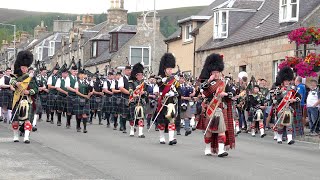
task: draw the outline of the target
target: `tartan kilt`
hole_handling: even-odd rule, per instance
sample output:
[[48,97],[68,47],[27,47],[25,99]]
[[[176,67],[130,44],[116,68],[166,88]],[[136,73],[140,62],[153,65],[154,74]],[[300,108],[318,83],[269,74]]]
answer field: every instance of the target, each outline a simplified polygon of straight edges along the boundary
[[128,100],[128,98],[121,97],[121,102],[120,107],[119,114],[124,115],[130,115]]
[[47,109],[50,110],[56,110],[56,107],[57,95],[49,93],[48,96],[47,105]]
[[154,101],[155,105],[154,103],[152,108],[151,105],[151,101],[150,98],[147,104],[145,110],[146,108],[145,113],[146,114],[154,114],[155,111],[157,107],[157,101],[156,100]]
[[[89,101],[90,101],[90,109],[93,110],[102,110],[102,109],[104,105],[104,101],[103,103],[104,99],[104,96],[92,96]],[[100,102],[96,102],[96,101],[99,97],[101,99]]]
[[130,103],[129,107],[128,108],[129,113],[127,119],[129,121],[134,120],[135,117],[135,113],[134,113],[136,105],[134,104],[136,103]]
[[113,96],[107,97],[109,96],[104,96],[103,99],[103,111],[108,113],[112,113],[113,109]]
[[66,112],[69,113],[75,114],[74,113],[74,105],[76,101],[77,96],[69,95],[71,96],[67,96],[67,97]]
[[83,105],[81,105],[80,100],[80,99],[84,99],[85,98],[80,97],[76,97],[75,102],[73,105],[73,113],[76,115],[80,115],[85,114],[89,115],[90,113],[90,103],[88,99],[85,99],[85,104],[84,102]]
[[40,98],[39,96],[36,100],[36,107],[35,114],[41,114],[42,112],[42,107]]
[[0,102],[0,106],[3,107],[5,106],[6,107],[9,109],[13,108],[12,107],[13,96],[13,92],[11,90],[7,89],[2,89],[0,92],[0,98],[1,98]]
[[56,106],[56,110],[63,112],[66,112],[67,110],[67,103],[68,105],[67,100],[67,96],[59,95],[57,95],[58,99],[57,97]]
[[[122,97],[120,96],[112,96],[111,99],[112,103],[111,104],[111,109],[110,109],[112,114],[121,114],[121,111],[122,107],[121,109]],[[117,104],[117,101],[120,101],[120,104]]]
[[48,94],[47,93],[43,93],[39,95],[41,103],[42,109],[46,111],[47,109]]

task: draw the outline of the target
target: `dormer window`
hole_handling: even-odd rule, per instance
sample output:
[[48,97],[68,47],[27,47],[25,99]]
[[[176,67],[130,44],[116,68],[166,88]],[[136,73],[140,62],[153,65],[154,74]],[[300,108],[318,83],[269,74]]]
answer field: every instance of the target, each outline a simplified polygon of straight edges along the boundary
[[55,41],[50,41],[49,44],[49,49],[48,56],[53,56],[55,51]]
[[192,27],[193,29],[192,24],[189,24],[185,26],[185,33],[184,40],[185,42],[192,41],[192,37],[190,33],[192,32]]
[[216,11],[218,12],[214,12],[214,39],[227,38],[228,34],[228,11]]
[[112,33],[111,38],[110,47],[110,51],[113,52],[118,51],[118,33]]
[[280,23],[287,22],[294,22],[298,21],[299,7],[299,0],[280,0],[280,4],[279,19]]
[[93,56],[90,56],[94,58],[97,57],[97,41],[93,41],[92,46],[92,54],[91,55]]

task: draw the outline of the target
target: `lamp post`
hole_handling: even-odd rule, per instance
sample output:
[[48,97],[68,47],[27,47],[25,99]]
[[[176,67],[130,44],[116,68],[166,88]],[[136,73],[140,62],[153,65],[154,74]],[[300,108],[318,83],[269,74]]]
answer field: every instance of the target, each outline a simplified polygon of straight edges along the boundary
[[14,48],[14,61],[16,58],[16,25],[12,24],[0,23],[0,25],[8,26],[12,26],[14,29],[14,38],[13,42]]

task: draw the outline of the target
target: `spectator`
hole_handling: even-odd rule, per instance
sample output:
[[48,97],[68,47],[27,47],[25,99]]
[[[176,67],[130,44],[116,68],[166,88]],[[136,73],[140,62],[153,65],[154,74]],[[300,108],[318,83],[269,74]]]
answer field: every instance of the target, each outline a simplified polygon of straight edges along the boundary
[[318,84],[316,80],[311,80],[310,90],[307,97],[307,109],[309,122],[310,132],[311,133],[307,135],[313,136],[317,135],[318,132],[319,134],[319,121],[318,123],[319,112],[320,96],[320,92],[318,88],[317,89],[317,84]]

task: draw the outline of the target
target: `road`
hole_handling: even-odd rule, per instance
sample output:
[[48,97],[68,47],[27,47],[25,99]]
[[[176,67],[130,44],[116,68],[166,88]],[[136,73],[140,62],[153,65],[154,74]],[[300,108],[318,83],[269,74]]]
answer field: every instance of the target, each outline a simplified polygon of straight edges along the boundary
[[17,143],[12,142],[11,132],[7,124],[0,123],[0,179],[100,179],[139,180],[148,179],[181,180],[195,179],[200,180],[204,179],[235,180],[267,180],[282,179],[299,180],[304,179],[313,180],[319,180],[320,155],[319,144],[299,142],[291,146],[286,144],[278,145],[269,137],[262,139],[258,137],[254,138],[242,133],[236,140],[236,149],[229,152],[229,156],[225,158],[219,158],[215,156],[204,156],[204,146],[201,132],[195,131],[189,137],[177,136],[178,144],[174,146],[158,144],[158,133],[153,130],[149,133],[145,133],[146,139],[140,139],[99,125],[95,122],[88,127],[88,134],[77,133],[72,123],[72,129],[67,129],[63,126],[59,127],[46,122],[38,122],[38,132],[31,133],[31,144]]

